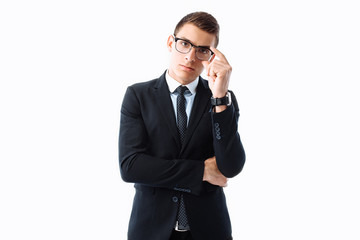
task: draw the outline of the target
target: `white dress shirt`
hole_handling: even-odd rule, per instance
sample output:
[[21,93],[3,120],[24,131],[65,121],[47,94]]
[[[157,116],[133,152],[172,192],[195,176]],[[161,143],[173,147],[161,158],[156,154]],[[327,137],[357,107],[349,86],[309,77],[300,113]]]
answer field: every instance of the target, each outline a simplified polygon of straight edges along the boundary
[[[187,124],[188,124],[190,116],[191,111],[195,97],[196,93],[196,89],[199,81],[199,77],[193,81],[189,84],[185,85],[188,89],[184,94],[186,102],[185,104],[186,108],[187,120]],[[175,92],[176,88],[182,85],[169,75],[169,74],[167,70],[166,77],[166,81],[169,88],[170,95],[172,102],[175,114],[175,118],[177,119],[177,98],[178,94],[179,93]]]

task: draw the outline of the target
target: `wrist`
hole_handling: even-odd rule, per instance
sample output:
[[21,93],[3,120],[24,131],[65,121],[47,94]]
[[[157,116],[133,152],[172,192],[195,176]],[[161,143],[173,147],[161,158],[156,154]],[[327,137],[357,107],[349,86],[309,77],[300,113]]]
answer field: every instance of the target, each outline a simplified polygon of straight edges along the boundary
[[213,95],[211,98],[211,104],[215,107],[220,106],[224,106],[226,107],[231,105],[231,94],[228,92],[226,92],[224,96],[220,98],[217,97]]
[[225,97],[228,91],[224,91],[220,92],[217,92],[213,93],[212,97],[215,98],[221,98]]
[[219,106],[214,106],[213,111],[215,113],[219,113],[227,109],[227,105],[221,105]]

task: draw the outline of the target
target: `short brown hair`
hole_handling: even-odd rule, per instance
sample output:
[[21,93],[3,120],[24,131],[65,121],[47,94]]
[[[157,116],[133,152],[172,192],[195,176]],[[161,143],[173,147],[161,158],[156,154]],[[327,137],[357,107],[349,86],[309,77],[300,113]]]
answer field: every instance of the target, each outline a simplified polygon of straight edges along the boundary
[[197,27],[204,31],[215,35],[216,38],[215,45],[216,48],[219,42],[219,33],[220,29],[219,25],[217,21],[211,14],[204,12],[194,12],[189,14],[182,18],[176,26],[174,32],[175,37],[176,35],[185,24],[189,23],[193,24]]

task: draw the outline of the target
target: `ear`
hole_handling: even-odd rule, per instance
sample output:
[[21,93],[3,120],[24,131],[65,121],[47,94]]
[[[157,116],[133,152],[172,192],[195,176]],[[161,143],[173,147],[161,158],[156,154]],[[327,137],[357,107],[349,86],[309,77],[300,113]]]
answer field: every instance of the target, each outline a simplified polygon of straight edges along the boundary
[[172,52],[174,41],[174,39],[172,35],[171,34],[168,38],[167,43],[167,47],[169,52]]

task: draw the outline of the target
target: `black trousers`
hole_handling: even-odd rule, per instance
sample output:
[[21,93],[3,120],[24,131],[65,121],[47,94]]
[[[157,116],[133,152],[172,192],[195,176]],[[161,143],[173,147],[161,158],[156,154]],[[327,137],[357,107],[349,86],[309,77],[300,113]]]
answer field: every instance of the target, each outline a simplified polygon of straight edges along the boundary
[[177,231],[173,230],[172,234],[169,240],[193,240],[192,235],[191,237],[191,233],[190,231],[182,232]]

